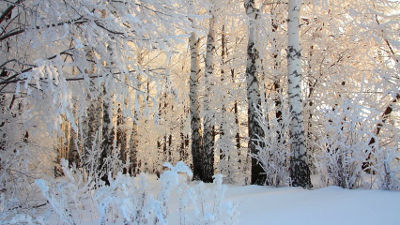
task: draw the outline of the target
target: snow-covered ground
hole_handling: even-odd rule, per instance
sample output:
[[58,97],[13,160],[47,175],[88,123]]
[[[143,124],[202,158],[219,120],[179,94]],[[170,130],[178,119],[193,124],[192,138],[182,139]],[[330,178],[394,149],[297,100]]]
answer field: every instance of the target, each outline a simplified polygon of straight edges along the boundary
[[[185,176],[174,184],[175,173],[164,174],[159,180],[154,176],[142,176],[143,180],[135,180],[127,176],[120,175],[108,186],[95,190],[92,195],[78,195],[82,192],[65,183],[65,178],[58,179],[54,189],[44,188],[48,199],[52,203],[28,213],[34,217],[21,215],[14,217],[12,215],[0,217],[0,224],[37,224],[30,221],[42,221],[38,224],[75,224],[83,225],[102,224],[100,215],[108,214],[108,218],[102,221],[106,224],[127,224],[122,218],[129,218],[135,221],[142,219],[138,224],[154,224],[154,218],[149,214],[160,215],[165,208],[165,221],[157,224],[187,225],[191,224],[226,225],[236,224],[241,225],[400,225],[400,192],[362,189],[350,190],[337,187],[331,187],[307,190],[301,188],[252,186],[225,185],[226,189],[218,181],[214,184],[202,184],[198,182],[187,182]],[[166,200],[165,205],[158,205],[151,199]],[[167,189],[160,189],[164,184],[169,184],[169,192],[161,191]],[[181,205],[182,201],[186,202],[186,206]],[[3,222],[7,218],[11,223]],[[231,203],[236,206],[234,211]],[[39,184],[45,182],[40,180]]]
[[306,190],[299,188],[277,188],[254,186],[229,186],[226,195],[228,199],[237,202],[239,214],[237,219],[238,225],[294,225],[370,225],[400,225],[400,192],[383,191],[375,190],[348,190],[336,187],[331,187],[313,190]]

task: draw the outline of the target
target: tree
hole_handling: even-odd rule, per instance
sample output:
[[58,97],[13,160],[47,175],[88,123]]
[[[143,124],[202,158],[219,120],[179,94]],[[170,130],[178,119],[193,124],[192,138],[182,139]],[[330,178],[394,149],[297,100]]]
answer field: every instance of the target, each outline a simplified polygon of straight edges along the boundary
[[206,91],[204,98],[203,106],[204,114],[203,124],[204,129],[203,138],[202,164],[203,170],[203,175],[202,180],[205,182],[212,182],[214,173],[214,156],[215,134],[215,119],[213,110],[211,108],[211,99],[213,95],[212,91],[213,87],[213,81],[215,76],[214,67],[216,38],[215,31],[215,19],[216,15],[215,11],[216,3],[212,1],[210,3],[209,15],[210,13],[209,25],[207,39],[206,49],[205,66],[204,83]]
[[199,89],[199,85],[201,74],[199,58],[199,50],[200,40],[195,32],[192,32],[189,39],[190,54],[191,60],[190,75],[190,79],[189,83],[190,89],[189,95],[190,101],[191,133],[191,150],[193,161],[193,179],[201,180],[203,178],[202,159],[201,151],[203,147],[202,146],[201,126],[200,115]]
[[305,145],[305,140],[303,116],[303,111],[301,87],[301,67],[300,63],[301,57],[301,52],[299,42],[299,19],[301,3],[301,0],[289,0],[288,38],[288,88],[290,119],[289,131],[291,147],[290,173],[293,186],[299,186],[310,189],[311,185],[310,170],[307,161],[307,153]]
[[[255,37],[255,33],[256,29],[255,24],[259,16],[259,10],[255,8],[255,4],[254,0],[246,0],[244,5],[249,21],[248,32],[249,30],[249,36],[247,50],[247,60],[246,71],[247,89],[248,111],[248,131],[250,140],[249,141],[249,149],[250,153],[254,155],[257,154],[257,150],[255,141],[259,138],[264,136],[263,130],[259,125],[256,120],[257,116],[257,109],[261,104],[261,100],[259,87],[259,83],[257,75],[257,67],[259,59],[259,53],[256,47]],[[264,172],[257,159],[252,158],[251,169],[251,183],[256,184],[263,185],[265,181],[265,177]]]

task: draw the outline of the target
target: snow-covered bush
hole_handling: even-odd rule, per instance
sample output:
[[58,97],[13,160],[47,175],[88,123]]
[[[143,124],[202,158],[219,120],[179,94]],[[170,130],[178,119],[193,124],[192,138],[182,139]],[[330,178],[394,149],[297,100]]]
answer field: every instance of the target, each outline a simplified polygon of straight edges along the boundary
[[[286,113],[282,113],[282,118],[277,118],[275,112],[269,108],[265,110],[266,117],[261,110],[257,111],[258,116],[257,121],[263,130],[265,137],[260,137],[256,142],[257,154],[253,155],[252,157],[256,158],[259,162],[266,174],[266,184],[274,186],[285,185],[288,181],[289,175],[288,171],[290,154],[289,149],[289,143],[287,139],[288,135],[288,125],[289,119],[287,118],[288,114]],[[267,105],[272,105],[270,101]]]
[[149,192],[149,187],[143,174],[136,178],[132,178],[126,175],[119,173],[115,179],[110,179],[110,186],[103,186],[96,191],[95,198],[99,213],[98,224],[156,224],[158,220],[163,224],[163,219],[161,215],[161,205]]
[[377,130],[374,134],[379,133],[379,135],[374,135],[372,141],[373,139],[372,149],[369,156],[368,165],[368,169],[374,173],[370,173],[367,180],[370,182],[370,187],[386,190],[400,190],[400,153],[399,144],[400,142],[399,129],[396,125],[389,122],[389,118],[385,118],[386,122],[387,122],[385,126],[382,126],[382,121],[379,121],[377,125]]
[[187,187],[183,189],[183,194],[179,202],[179,225],[195,225],[193,224],[202,225],[214,225],[233,224],[235,223],[236,207],[232,202],[224,201],[226,188],[223,184],[222,186],[223,176],[219,174],[213,177],[214,179],[213,184],[209,186],[201,182],[192,187]]
[[84,217],[85,213],[89,212],[94,213],[91,209],[94,205],[94,198],[93,198],[95,187],[95,182],[93,182],[93,177],[89,176],[85,176],[85,173],[73,166],[70,168],[67,161],[63,159],[61,165],[64,177],[52,181],[48,181],[41,179],[35,181],[36,185],[41,189],[43,195],[47,200],[50,206],[48,213],[49,216],[52,212],[56,213],[59,218],[59,220],[66,224],[78,224],[80,219]]
[[233,204],[224,200],[225,188],[222,184],[222,176],[217,174],[214,178],[214,184],[208,187],[201,183],[194,185],[189,184],[187,178],[192,176],[190,169],[182,162],[178,162],[175,167],[168,163],[163,164],[167,169],[160,177],[159,181],[153,180],[144,174],[134,177],[119,172],[113,179],[109,174],[110,185],[96,185],[88,179],[84,180],[84,174],[75,168],[70,168],[64,159],[62,167],[65,177],[52,182],[41,180],[35,181],[48,201],[50,206],[47,216],[54,212],[58,215],[57,221],[66,224],[167,224],[171,223],[184,225],[195,224],[233,224],[235,213],[235,208]]
[[[40,191],[34,184],[35,179],[52,174],[54,166],[52,160],[55,156],[53,149],[53,145],[52,134],[47,131],[44,124],[41,120],[38,121],[27,116],[27,114],[35,116],[41,112],[31,110],[33,108],[24,106],[24,100],[15,95],[15,101],[10,103],[7,101],[0,102],[0,121],[2,121],[0,127],[0,220],[2,224],[14,217],[17,222],[34,215],[31,209],[35,209],[44,204],[43,198],[36,196],[40,195]],[[34,129],[41,129],[41,132],[34,132]],[[51,116],[46,116],[49,121]],[[0,99],[4,99],[4,96],[0,96]],[[22,224],[20,221],[14,224]],[[27,211],[31,211],[28,216]],[[26,215],[19,217],[16,215]]]
[[345,188],[358,188],[362,183],[362,166],[371,151],[371,146],[368,144],[370,136],[369,130],[366,125],[369,119],[368,115],[365,108],[359,104],[355,104],[351,99],[343,99],[343,101],[332,109],[325,109],[324,126],[320,133],[316,143],[319,148],[319,156],[316,156],[316,162],[317,169],[326,185],[336,185]]
[[374,164],[371,165],[371,169],[376,172],[376,183],[378,188],[384,190],[400,190],[400,165],[398,161],[400,158],[400,153],[397,147],[383,147],[371,153],[376,160]]

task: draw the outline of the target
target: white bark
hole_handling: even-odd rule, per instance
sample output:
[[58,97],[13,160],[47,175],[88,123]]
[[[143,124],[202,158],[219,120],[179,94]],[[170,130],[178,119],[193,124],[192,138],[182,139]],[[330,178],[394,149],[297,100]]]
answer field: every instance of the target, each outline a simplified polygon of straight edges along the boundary
[[[254,0],[245,0],[245,7],[246,13],[249,19],[249,35],[247,51],[247,64],[246,69],[247,89],[248,111],[248,118],[249,146],[249,150],[251,154],[256,155],[258,150],[257,151],[255,140],[260,138],[264,136],[263,130],[259,125],[256,120],[257,116],[256,110],[261,104],[261,100],[259,86],[259,82],[257,76],[257,66],[259,59],[259,53],[255,45],[255,38],[256,34],[255,23],[258,17],[258,10],[254,6]],[[252,158],[251,184],[256,184],[263,185],[265,181],[265,177],[263,169],[255,158]]]
[[203,176],[202,180],[205,182],[213,182],[214,168],[213,166],[214,162],[214,152],[215,138],[214,131],[215,127],[214,114],[212,107],[210,107],[211,102],[213,85],[214,73],[214,64],[215,42],[215,15],[213,6],[212,5],[209,11],[211,17],[209,20],[209,32],[207,36],[207,45],[205,63],[205,72],[204,83],[206,88],[206,92],[204,96],[204,110],[205,114],[204,119],[203,149],[202,155],[203,161]]
[[305,144],[303,112],[301,85],[301,66],[300,62],[301,58],[301,51],[299,43],[299,19],[301,3],[301,0],[289,0],[288,40],[288,84],[289,108],[291,115],[291,119],[289,127],[290,129],[290,136],[292,156],[290,168],[292,183],[293,186],[311,187],[310,172],[307,162],[307,154]]
[[191,128],[192,133],[191,137],[192,143],[191,147],[193,162],[193,167],[194,179],[202,179],[202,166],[201,147],[202,149],[201,140],[201,132],[200,113],[199,90],[200,73],[199,56],[199,39],[196,34],[197,33],[192,32],[189,41],[191,55],[191,59],[190,86],[190,91],[189,95],[190,101]]

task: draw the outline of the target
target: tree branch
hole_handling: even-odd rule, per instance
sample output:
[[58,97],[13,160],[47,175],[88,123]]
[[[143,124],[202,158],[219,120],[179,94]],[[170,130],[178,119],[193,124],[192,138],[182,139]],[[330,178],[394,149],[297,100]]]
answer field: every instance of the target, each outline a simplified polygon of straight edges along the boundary
[[[44,28],[47,28],[61,26],[65,24],[79,24],[86,23],[88,20],[84,18],[82,16],[76,19],[65,21],[54,24],[50,24],[42,26],[37,26],[33,28],[31,28],[32,30],[36,29],[37,30]],[[28,29],[20,28],[19,30],[13,31],[3,35],[3,36],[0,37],[0,41],[2,41],[8,38],[22,33],[26,31]]]
[[12,11],[15,7],[17,5],[23,2],[25,0],[18,0],[13,4],[11,5],[1,14],[0,19],[0,23],[2,23],[6,18],[11,16]]

